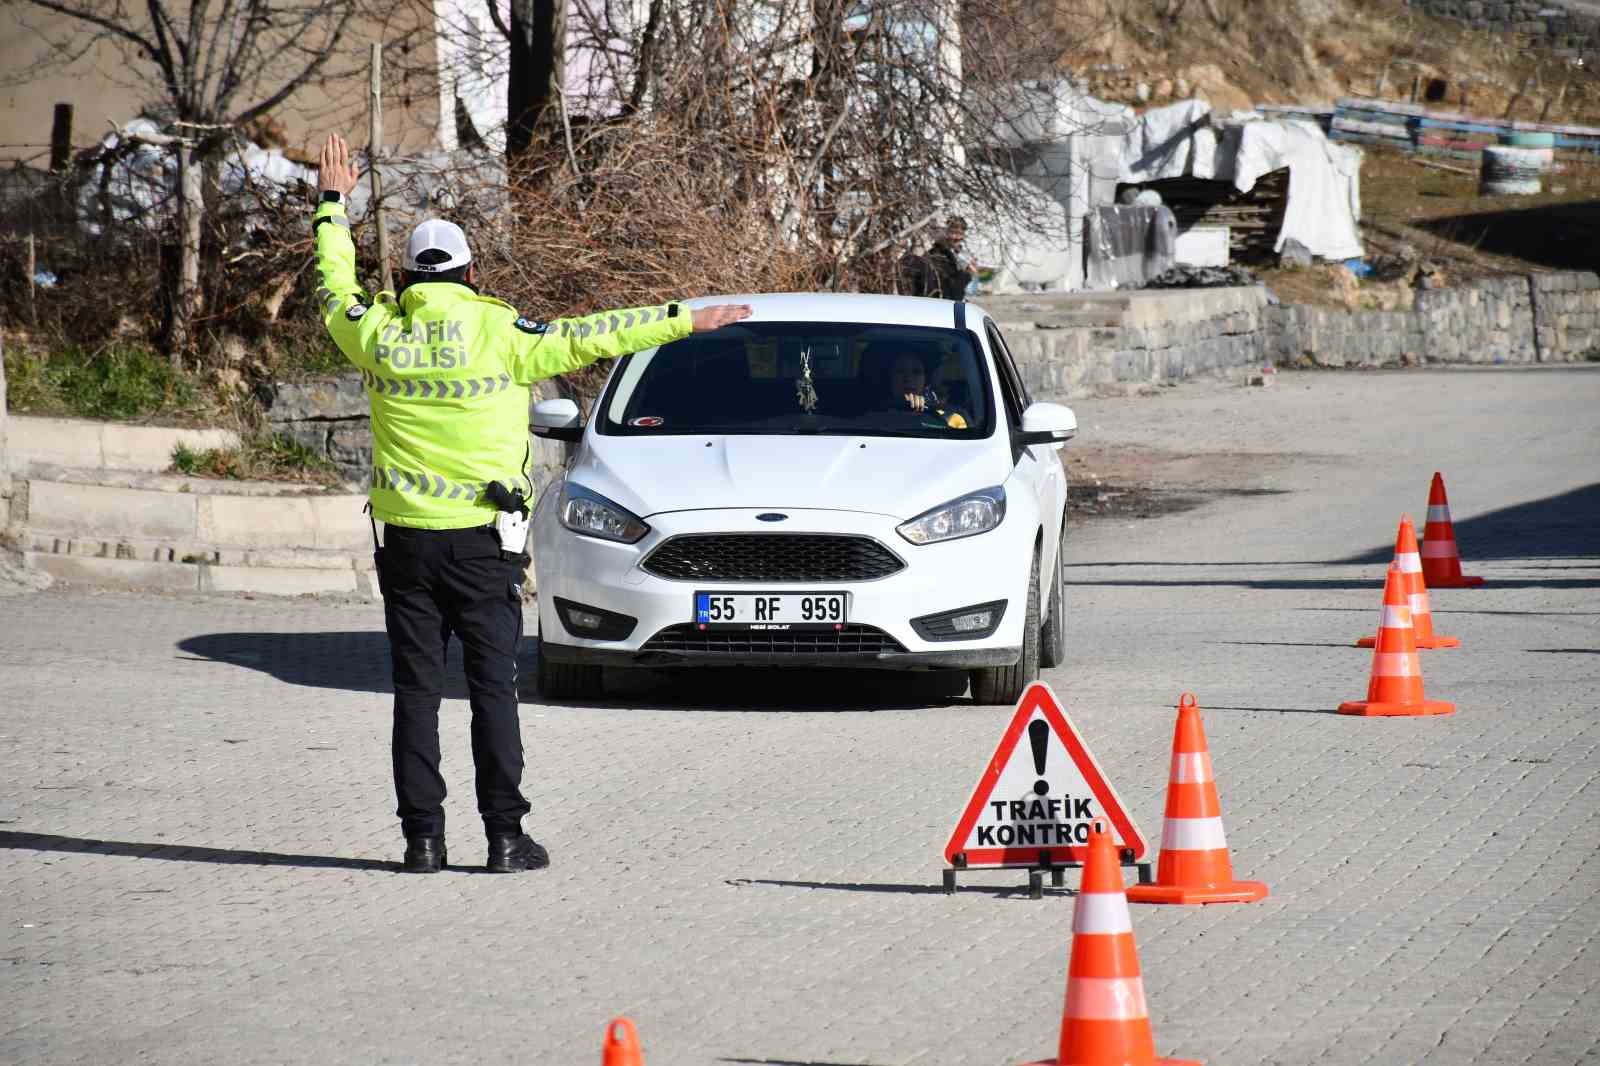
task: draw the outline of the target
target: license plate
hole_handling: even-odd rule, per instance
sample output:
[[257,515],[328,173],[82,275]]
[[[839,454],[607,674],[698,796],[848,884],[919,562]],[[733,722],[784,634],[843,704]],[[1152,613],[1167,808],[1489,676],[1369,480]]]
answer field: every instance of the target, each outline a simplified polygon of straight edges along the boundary
[[847,594],[841,592],[794,594],[696,592],[694,599],[694,620],[701,628],[713,626],[760,630],[780,630],[810,628],[838,628],[846,622]]

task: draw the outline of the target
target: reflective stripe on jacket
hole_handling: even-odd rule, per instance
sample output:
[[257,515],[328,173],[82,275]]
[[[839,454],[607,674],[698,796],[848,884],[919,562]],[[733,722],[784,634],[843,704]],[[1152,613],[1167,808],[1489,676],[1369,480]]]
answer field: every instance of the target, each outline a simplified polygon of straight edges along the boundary
[[576,370],[601,358],[613,357],[674,341],[691,333],[690,312],[675,305],[615,310],[578,318],[539,322],[523,318],[509,305],[458,283],[440,282],[409,285],[399,297],[384,291],[369,300],[357,284],[354,247],[343,205],[323,202],[318,206],[314,228],[320,287],[317,294],[324,323],[343,354],[359,370],[369,398],[373,444],[373,472],[368,493],[374,515],[383,522],[421,528],[462,528],[491,523],[496,509],[481,493],[493,479],[532,495],[527,469],[530,384]]

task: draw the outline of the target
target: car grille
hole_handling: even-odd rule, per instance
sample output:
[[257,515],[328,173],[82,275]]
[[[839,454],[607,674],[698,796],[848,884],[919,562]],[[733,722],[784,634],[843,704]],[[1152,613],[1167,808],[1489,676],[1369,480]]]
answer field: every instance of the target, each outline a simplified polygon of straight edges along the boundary
[[872,626],[848,623],[837,630],[830,629],[787,631],[700,630],[691,622],[662,629],[644,645],[640,652],[694,653],[712,656],[794,658],[873,659],[883,653],[902,653],[906,649],[888,634]]
[[643,569],[657,576],[673,580],[766,582],[869,581],[903,570],[905,564],[878,541],[862,536],[814,534],[700,534],[675,537],[662,544],[642,564]]

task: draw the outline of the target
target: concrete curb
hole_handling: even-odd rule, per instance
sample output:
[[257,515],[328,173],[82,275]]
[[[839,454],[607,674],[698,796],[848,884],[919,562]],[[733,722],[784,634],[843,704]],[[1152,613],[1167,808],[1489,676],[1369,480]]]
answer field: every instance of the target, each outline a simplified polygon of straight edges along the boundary
[[139,426],[83,420],[11,415],[9,435],[9,462],[11,471],[24,474],[35,462],[71,467],[157,472],[171,468],[173,449],[180,443],[196,451],[240,446],[239,435],[229,430]]

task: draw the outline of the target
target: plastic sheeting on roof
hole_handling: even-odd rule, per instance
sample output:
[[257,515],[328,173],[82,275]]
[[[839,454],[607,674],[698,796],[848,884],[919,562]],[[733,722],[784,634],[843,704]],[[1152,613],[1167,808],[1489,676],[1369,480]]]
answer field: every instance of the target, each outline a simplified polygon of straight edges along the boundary
[[1237,113],[1219,124],[1206,101],[1193,100],[1144,112],[1124,142],[1120,181],[1138,183],[1183,176],[1231,182],[1240,192],[1248,192],[1264,174],[1286,167],[1291,170],[1290,191],[1283,225],[1275,240],[1276,251],[1291,237],[1325,260],[1343,260],[1363,255],[1358,229],[1361,152],[1353,147],[1329,142],[1316,124],[1300,121],[1270,121],[1253,112]]
[[[143,118],[131,121],[99,142],[102,150],[126,149],[125,153],[103,152],[104,161],[86,176],[77,193],[80,226],[98,236],[106,223],[160,226],[177,211],[178,166],[172,146],[149,143],[142,138],[162,138],[159,124]],[[385,204],[393,225],[405,227],[430,216],[447,215],[468,203],[491,215],[506,202],[505,170],[500,160],[466,152],[440,152],[380,161],[379,169],[385,191]],[[279,151],[241,141],[225,152],[219,176],[224,197],[303,197],[308,211],[317,185],[317,168],[291,160]],[[363,177],[350,196],[349,213],[355,220],[366,216],[371,190],[365,174],[366,159],[358,151],[353,161]]]

